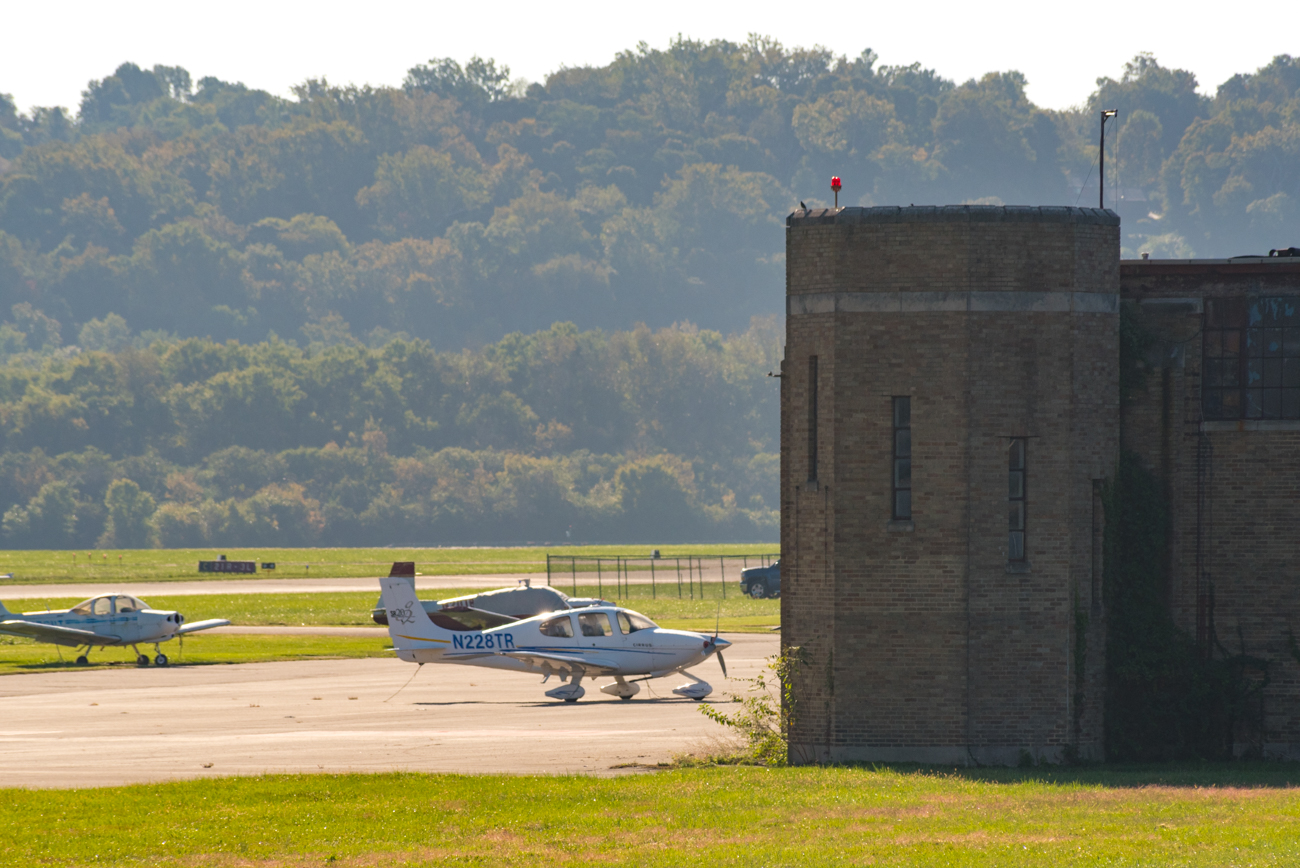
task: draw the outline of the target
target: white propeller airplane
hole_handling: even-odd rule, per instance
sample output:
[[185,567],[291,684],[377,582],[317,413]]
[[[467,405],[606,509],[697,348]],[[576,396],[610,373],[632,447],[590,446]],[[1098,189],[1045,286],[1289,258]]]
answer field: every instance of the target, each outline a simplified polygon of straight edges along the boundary
[[580,682],[585,678],[612,676],[616,679],[599,690],[628,701],[641,690],[638,682],[679,673],[691,680],[671,692],[699,702],[713,691],[709,684],[685,670],[716,654],[726,677],[722,650],[732,644],[721,637],[660,627],[638,612],[611,605],[544,613],[481,630],[457,623],[451,610],[437,613],[438,623],[434,623],[416,597],[412,579],[393,577],[381,579],[381,603],[386,611],[389,632],[399,659],[417,663],[453,663],[543,674],[543,683],[555,674],[563,684],[545,692],[545,696],[574,703],[586,693]]
[[76,659],[77,665],[87,665],[90,648],[97,646],[130,646],[136,652],[138,665],[147,665],[150,659],[139,651],[137,644],[154,644],[154,664],[166,666],[169,658],[159,650],[159,644],[178,636],[230,624],[227,619],[211,619],[188,623],[179,612],[152,609],[143,601],[127,594],[105,594],[88,599],[69,609],[40,612],[11,613],[0,602],[0,633],[32,638],[38,641],[85,649]]

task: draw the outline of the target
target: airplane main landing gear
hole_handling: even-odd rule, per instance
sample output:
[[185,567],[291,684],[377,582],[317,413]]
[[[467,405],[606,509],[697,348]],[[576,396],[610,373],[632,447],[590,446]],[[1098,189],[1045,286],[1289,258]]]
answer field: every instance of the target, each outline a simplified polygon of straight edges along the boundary
[[149,659],[147,655],[143,654],[138,654],[136,662],[138,666],[145,667],[149,664]]
[[673,693],[695,701],[701,701],[712,693],[712,689],[711,685],[688,672],[682,671],[682,674],[691,679],[692,683],[673,688]]
[[585,673],[581,669],[578,673],[571,675],[568,683],[546,691],[545,695],[551,698],[563,700],[570,703],[578,701],[585,693],[585,689],[579,685]]
[[158,652],[154,659],[155,664],[160,667],[164,667],[168,665],[168,659],[166,655]]
[[629,684],[622,676],[615,676],[616,680],[614,683],[606,685],[600,688],[601,692],[611,695],[616,696],[625,701],[629,701],[635,695],[640,692],[640,685],[634,682]]

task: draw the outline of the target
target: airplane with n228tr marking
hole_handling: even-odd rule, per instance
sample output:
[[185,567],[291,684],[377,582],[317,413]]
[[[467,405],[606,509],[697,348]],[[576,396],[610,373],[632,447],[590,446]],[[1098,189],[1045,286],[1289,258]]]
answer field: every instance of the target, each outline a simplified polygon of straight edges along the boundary
[[409,662],[462,664],[542,674],[544,683],[554,674],[564,683],[545,692],[548,697],[574,703],[586,693],[580,681],[612,675],[614,681],[599,688],[605,693],[628,701],[641,690],[639,682],[679,673],[691,680],[671,692],[698,701],[712,693],[711,685],[685,670],[716,655],[726,677],[722,650],[732,644],[718,636],[662,628],[638,612],[615,606],[597,606],[545,613],[478,630],[436,613],[441,623],[435,623],[417,599],[412,578],[391,577],[381,579],[381,604],[386,611],[389,632],[398,657]]

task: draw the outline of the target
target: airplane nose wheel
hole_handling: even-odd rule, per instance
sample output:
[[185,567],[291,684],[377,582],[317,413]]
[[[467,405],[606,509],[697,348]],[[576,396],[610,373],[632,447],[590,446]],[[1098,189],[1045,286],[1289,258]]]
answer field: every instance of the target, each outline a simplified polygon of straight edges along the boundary
[[164,667],[168,665],[168,657],[164,654],[160,653],[155,656],[154,661],[155,664],[160,667]]

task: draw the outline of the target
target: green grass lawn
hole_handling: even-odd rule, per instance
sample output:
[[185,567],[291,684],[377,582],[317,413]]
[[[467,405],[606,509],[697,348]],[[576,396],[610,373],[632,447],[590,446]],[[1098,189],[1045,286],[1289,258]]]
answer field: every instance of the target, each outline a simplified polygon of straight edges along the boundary
[[[197,563],[224,554],[230,559],[277,563],[275,573],[259,572],[258,576],[288,578],[325,577],[366,577],[386,575],[393,561],[414,561],[423,575],[474,575],[500,573],[546,574],[547,554],[560,555],[647,557],[652,546],[564,546],[400,549],[392,548],[331,548],[283,549],[231,548],[193,550],[179,549],[52,551],[0,551],[0,575],[12,574],[12,578],[0,579],[0,584],[95,582],[123,580],[154,581],[245,578],[249,576],[197,573]],[[778,545],[760,544],[657,546],[665,559],[691,554],[753,556],[776,553]]]
[[[189,621],[211,618],[227,618],[238,625],[308,625],[375,626],[370,614],[379,597],[377,586],[375,593],[227,594],[148,597],[145,602],[158,609],[181,611]],[[716,619],[725,631],[763,630],[780,623],[780,600],[754,600],[741,595],[738,588],[729,588],[727,598],[722,600],[720,585],[705,584],[706,596],[700,598],[696,584],[696,598],[677,597],[675,588],[652,597],[648,586],[633,585],[621,600],[609,587],[604,588],[606,598],[642,612],[666,627],[713,632]],[[15,612],[67,608],[81,601],[79,597],[61,597],[3,601],[6,607]],[[423,598],[449,598],[483,589],[454,589],[420,592]],[[579,596],[597,596],[597,586],[578,585]]]
[[[391,645],[386,634],[374,638],[345,636],[217,635],[199,633],[186,638],[183,651],[176,640],[160,644],[160,649],[169,657],[170,665],[202,665],[244,663],[285,660],[356,657],[392,657]],[[39,644],[27,639],[0,635],[0,674],[47,672],[62,668],[73,669],[77,650],[48,644]],[[130,647],[96,648],[89,653],[90,668],[105,666],[135,666],[135,656]],[[153,656],[152,645],[141,645],[141,650]]]
[[[156,608],[178,610],[190,621],[226,617],[239,626],[375,626],[369,613],[379,597],[377,593],[253,594],[201,595],[151,598],[145,601]],[[186,638],[184,661],[191,663],[232,663],[330,656],[339,657],[375,656],[390,645],[385,632],[372,639],[333,636],[301,637],[198,633]],[[723,632],[766,632],[780,621],[780,600],[754,600],[732,593],[725,601],[716,596],[678,599],[675,595],[650,598],[648,589],[633,585],[631,597],[623,601],[628,607],[638,609],[664,627],[712,633],[716,622]],[[55,646],[0,634],[0,673],[42,670],[71,663],[77,655],[72,649],[57,650]],[[11,612],[68,608],[80,599],[64,597],[4,601]],[[128,647],[92,651],[90,657],[95,663],[133,665],[134,654]],[[181,662],[176,641],[163,644],[164,652],[177,663]],[[437,597],[451,597],[474,590],[437,591]],[[597,588],[579,585],[580,595],[595,595]],[[705,593],[717,591],[717,585],[709,585]]]
[[805,769],[705,768],[601,779],[584,777],[473,777],[415,774],[283,776],[220,779],[71,791],[0,790],[0,850],[13,865],[345,865],[403,865],[572,866],[596,864],[667,866],[1284,866],[1300,864],[1300,769],[1295,765],[1230,765],[1201,768],[959,771],[847,768]]

